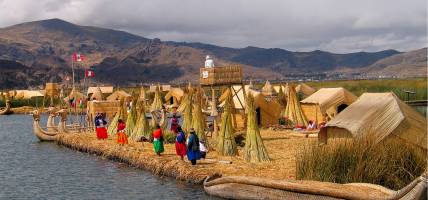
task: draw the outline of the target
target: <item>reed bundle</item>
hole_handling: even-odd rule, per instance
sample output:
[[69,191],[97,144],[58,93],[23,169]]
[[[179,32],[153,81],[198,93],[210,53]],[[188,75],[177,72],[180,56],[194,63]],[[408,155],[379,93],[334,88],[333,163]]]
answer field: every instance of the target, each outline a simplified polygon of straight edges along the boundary
[[128,136],[132,135],[133,132],[136,126],[137,115],[136,102],[137,102],[135,98],[134,98],[133,102],[132,100],[131,108],[128,113],[126,123],[126,127],[125,132]]
[[199,138],[199,139],[204,141],[206,140],[205,129],[205,118],[203,113],[202,112],[202,108],[201,104],[202,100],[202,89],[200,88],[195,92],[193,100],[192,119],[192,123],[191,127],[194,129],[197,134]]
[[246,100],[247,122],[247,130],[244,151],[243,156],[246,161],[251,162],[256,162],[269,161],[270,159],[261,137],[259,128],[257,124],[256,118],[256,114],[254,102],[254,98],[252,94],[248,94]]
[[288,88],[287,95],[288,93],[287,100],[287,104],[285,110],[283,114],[283,117],[290,121],[291,121],[294,126],[305,126],[309,125],[304,114],[297,96],[295,88],[292,84]]
[[182,113],[183,118],[182,129],[187,132],[188,131],[189,131],[192,126],[192,92],[188,90],[184,93],[183,99],[178,109],[176,110],[181,113]]
[[109,137],[110,137],[114,136],[117,132],[118,120],[120,119],[124,120],[125,114],[124,101],[122,98],[120,101],[120,105],[117,112],[116,113],[113,118],[110,122],[109,126],[108,127],[108,133]]
[[287,98],[282,88],[283,88],[281,84],[279,91],[278,92],[277,100],[278,98],[278,102],[284,109],[286,106],[287,102]]
[[160,90],[160,85],[159,85],[156,87],[155,94],[153,101],[151,105],[151,111],[161,110],[163,106],[162,97],[161,99]]
[[237,153],[237,148],[236,143],[234,137],[234,132],[232,114],[232,96],[230,91],[226,98],[224,106],[224,111],[222,114],[221,119],[222,117],[220,131],[219,133],[217,147],[217,151],[219,155],[230,156],[235,156]]
[[148,138],[151,136],[151,128],[149,125],[148,118],[147,120],[146,114],[146,110],[144,104],[144,99],[143,101],[139,100],[137,104],[137,108],[139,109],[137,114],[138,116],[137,122],[132,134],[131,135],[131,139],[135,141],[139,140],[142,136],[144,136]]

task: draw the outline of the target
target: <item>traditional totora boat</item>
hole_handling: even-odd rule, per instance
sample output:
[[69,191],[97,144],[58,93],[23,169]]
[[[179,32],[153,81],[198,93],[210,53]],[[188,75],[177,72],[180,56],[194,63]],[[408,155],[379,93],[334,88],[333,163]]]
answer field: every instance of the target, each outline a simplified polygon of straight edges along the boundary
[[58,131],[51,131],[43,130],[41,126],[40,125],[40,116],[39,111],[35,110],[32,114],[33,118],[33,132],[40,141],[53,141],[55,140],[58,133]]
[[412,200],[427,199],[427,172],[422,175],[405,187],[398,191],[394,191],[378,185],[363,183],[340,184],[327,182],[309,181],[281,180],[273,180],[264,178],[246,177],[233,176],[227,177],[215,176],[207,178],[204,182],[204,190],[211,195],[229,199],[304,199],[315,200],[346,199],[379,199],[402,200]]
[[7,99],[6,101],[6,105],[5,108],[1,109],[0,110],[0,115],[5,115],[12,114],[13,112],[11,109],[11,104],[10,100]]

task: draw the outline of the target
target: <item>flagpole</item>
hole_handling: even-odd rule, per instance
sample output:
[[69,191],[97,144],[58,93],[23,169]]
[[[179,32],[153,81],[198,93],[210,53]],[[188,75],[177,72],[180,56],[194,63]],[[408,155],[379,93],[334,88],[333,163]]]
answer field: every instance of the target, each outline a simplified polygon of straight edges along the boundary
[[76,88],[75,87],[75,81],[74,66],[74,59],[72,56],[72,64],[71,62],[72,66],[72,80],[73,78],[72,83],[72,89]]

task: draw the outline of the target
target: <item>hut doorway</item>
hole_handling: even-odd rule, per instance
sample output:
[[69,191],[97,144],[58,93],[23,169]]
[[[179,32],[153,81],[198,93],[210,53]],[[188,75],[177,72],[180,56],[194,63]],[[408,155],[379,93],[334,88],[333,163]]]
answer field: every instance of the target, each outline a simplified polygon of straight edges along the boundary
[[256,114],[257,124],[260,125],[261,125],[261,110],[258,106],[258,108],[256,108]]
[[174,97],[170,97],[169,101],[172,106],[174,103]]
[[344,104],[340,104],[342,105],[339,105],[337,109],[337,113],[339,113],[344,110],[344,109],[348,107],[348,105]]

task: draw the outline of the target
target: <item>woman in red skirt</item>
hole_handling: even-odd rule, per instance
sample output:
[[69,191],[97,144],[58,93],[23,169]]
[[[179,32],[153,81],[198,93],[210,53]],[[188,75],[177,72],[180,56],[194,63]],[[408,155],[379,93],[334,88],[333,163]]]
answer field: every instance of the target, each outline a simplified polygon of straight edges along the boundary
[[107,132],[107,128],[106,130],[105,126],[107,123],[103,114],[98,113],[95,118],[96,134],[98,139],[107,139],[108,135]]
[[128,139],[126,134],[125,133],[126,124],[122,121],[124,120],[119,119],[118,121],[117,136],[117,143],[121,145],[128,144]]
[[180,157],[182,161],[183,159],[186,154],[186,138],[185,134],[181,128],[182,127],[178,125],[177,128],[178,133],[177,133],[175,146],[176,148],[176,154]]

